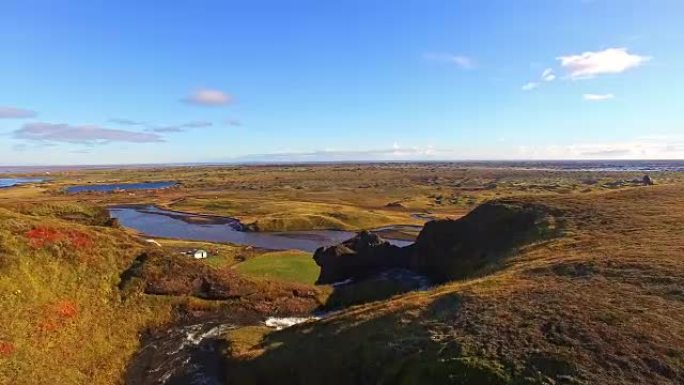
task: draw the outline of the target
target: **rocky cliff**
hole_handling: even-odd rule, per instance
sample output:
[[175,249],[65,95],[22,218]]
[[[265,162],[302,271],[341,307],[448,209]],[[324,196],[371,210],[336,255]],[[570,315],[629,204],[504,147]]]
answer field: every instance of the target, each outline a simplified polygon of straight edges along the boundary
[[436,220],[426,223],[414,244],[403,248],[392,245],[375,234],[366,231],[360,232],[357,236],[338,245],[317,249],[313,258],[322,269],[317,283],[322,284],[361,278],[390,268],[405,268],[427,276],[437,282],[442,282],[465,277],[487,266],[495,263],[520,246],[538,239],[550,236],[555,230],[556,219],[544,206],[502,201],[495,201],[480,206],[464,217],[456,220]]

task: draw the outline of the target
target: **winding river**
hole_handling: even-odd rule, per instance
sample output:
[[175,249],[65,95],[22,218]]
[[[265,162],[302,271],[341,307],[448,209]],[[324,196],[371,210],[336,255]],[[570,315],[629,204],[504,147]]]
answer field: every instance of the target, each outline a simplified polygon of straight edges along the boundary
[[[255,232],[243,231],[243,226],[238,220],[233,218],[181,212],[163,209],[152,205],[133,205],[129,206],[114,206],[109,208],[110,215],[118,220],[121,225],[134,229],[150,237],[157,237],[216,242],[227,242],[242,245],[248,245],[259,248],[277,250],[297,249],[312,252],[320,247],[338,244],[354,236],[355,232],[334,230],[321,230],[274,232]],[[420,226],[408,226],[404,225],[384,227],[376,230],[381,235],[385,233],[389,234],[414,230]],[[404,246],[411,244],[413,240],[399,239],[388,239],[393,245]]]

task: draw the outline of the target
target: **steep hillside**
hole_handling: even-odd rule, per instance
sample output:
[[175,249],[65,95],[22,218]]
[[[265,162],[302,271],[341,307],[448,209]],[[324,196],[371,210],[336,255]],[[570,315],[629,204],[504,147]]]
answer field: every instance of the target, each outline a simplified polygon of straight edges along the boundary
[[[308,314],[323,303],[326,293],[310,285],[264,280],[242,276],[228,264],[185,258],[173,247],[152,246],[115,225],[102,207],[78,203],[44,203],[22,204],[0,204],[0,384],[25,385],[82,384],[99,385],[124,383],[124,376],[146,335],[191,322],[199,324],[219,319],[223,322],[258,322],[267,316]],[[215,245],[227,255],[243,250],[241,246]],[[179,242],[162,241],[173,246]]]
[[466,276],[424,292],[415,292],[342,311],[324,320],[295,327],[254,339],[250,345],[231,350],[228,378],[232,384],[541,384],[681,384],[684,380],[684,194],[678,186],[659,186],[580,196],[520,198],[515,200],[516,205],[543,205],[562,225],[562,232],[553,238],[532,241],[499,261],[496,269],[478,271],[476,276]]
[[162,324],[170,318],[170,302],[134,297],[123,300],[116,287],[120,273],[146,247],[122,230],[110,227],[106,211],[90,205],[72,204],[46,204],[24,205],[18,204],[0,208],[0,384],[108,384],[117,383],[130,357],[138,347],[138,333],[144,328]]

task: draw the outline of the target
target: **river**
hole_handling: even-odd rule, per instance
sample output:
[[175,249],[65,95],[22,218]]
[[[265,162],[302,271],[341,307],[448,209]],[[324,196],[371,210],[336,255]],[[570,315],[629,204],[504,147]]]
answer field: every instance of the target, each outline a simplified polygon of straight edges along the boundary
[[[153,205],[138,205],[134,206],[114,206],[109,208],[110,215],[118,220],[121,225],[134,229],[150,237],[156,237],[215,242],[226,242],[266,249],[279,250],[295,249],[312,252],[320,247],[338,244],[354,236],[355,232],[335,230],[319,230],[275,232],[255,232],[243,231],[244,227],[238,220],[233,218],[180,212],[162,209]],[[388,226],[377,230],[381,234],[385,233],[392,234],[390,230],[403,231],[420,227],[403,225],[401,226]],[[411,244],[413,240],[401,239],[387,239],[391,243],[401,247]]]

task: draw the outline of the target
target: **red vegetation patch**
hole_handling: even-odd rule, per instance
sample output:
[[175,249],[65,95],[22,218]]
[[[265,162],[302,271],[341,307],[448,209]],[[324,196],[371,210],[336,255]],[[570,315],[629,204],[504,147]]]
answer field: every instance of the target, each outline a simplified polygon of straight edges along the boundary
[[59,229],[43,226],[38,226],[28,231],[25,235],[32,247],[37,248],[41,248],[50,245],[60,243],[65,243],[77,248],[88,248],[92,246],[93,242],[91,236],[84,232],[73,229]]
[[15,350],[15,346],[11,343],[10,342],[0,341],[0,357],[7,357],[13,354]]
[[67,300],[63,300],[54,305],[53,306],[53,311],[58,315],[63,318],[72,318],[77,315],[78,311],[76,305],[71,301]]
[[38,248],[43,247],[49,244],[53,244],[58,242],[63,239],[63,234],[54,229],[43,227],[37,227],[24,234],[29,240],[29,242],[33,247]]
[[42,318],[38,325],[38,330],[42,333],[51,332],[63,326],[71,319],[78,315],[78,307],[72,300],[62,300],[60,301],[49,305],[44,309]]

